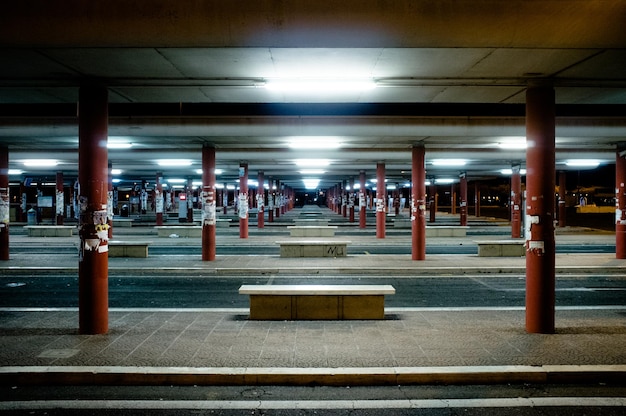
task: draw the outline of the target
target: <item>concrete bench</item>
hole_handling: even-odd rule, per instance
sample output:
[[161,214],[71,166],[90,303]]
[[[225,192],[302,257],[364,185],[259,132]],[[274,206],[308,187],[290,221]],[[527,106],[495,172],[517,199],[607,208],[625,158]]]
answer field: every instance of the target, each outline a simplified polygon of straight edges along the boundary
[[328,219],[320,218],[309,218],[307,219],[296,219],[294,220],[295,226],[328,226],[329,222],[329,220]]
[[225,228],[231,227],[230,226],[230,224],[232,220],[231,218],[217,218],[216,221],[216,227]]
[[132,227],[134,220],[135,219],[127,218],[114,218],[113,221],[113,227]]
[[48,225],[32,225],[30,226],[25,226],[24,229],[26,229],[29,237],[71,237],[76,227],[74,226]]
[[336,226],[288,226],[287,228],[289,229],[291,237],[334,237],[335,235]]
[[410,218],[403,218],[397,217],[399,218],[393,218],[392,220],[394,229],[395,228],[411,228],[412,224]]
[[526,249],[524,240],[493,240],[489,241],[485,240],[475,241],[478,246],[478,257],[520,257],[525,256]]
[[196,237],[200,238],[202,234],[202,226],[156,226],[155,228],[157,231],[158,237],[163,238],[169,237],[174,234],[182,238],[191,238]]
[[467,233],[468,226],[426,226],[426,237],[466,237]]
[[280,257],[292,258],[297,257],[345,257],[347,254],[347,245],[351,242],[347,241],[327,240],[321,240],[290,240],[278,241],[275,243],[280,245]]
[[392,285],[242,285],[239,289],[239,294],[250,295],[250,319],[257,320],[331,320],[384,319],[384,296],[396,294]]
[[146,258],[148,257],[148,247],[151,242],[126,241],[108,240],[108,257],[123,257]]

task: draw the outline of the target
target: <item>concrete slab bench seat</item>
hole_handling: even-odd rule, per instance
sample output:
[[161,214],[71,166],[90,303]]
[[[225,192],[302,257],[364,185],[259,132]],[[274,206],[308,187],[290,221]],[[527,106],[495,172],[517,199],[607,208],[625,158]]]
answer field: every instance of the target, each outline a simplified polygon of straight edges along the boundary
[[466,237],[467,233],[468,226],[462,226],[426,226],[426,237]]
[[311,225],[309,226],[288,226],[287,228],[289,229],[291,237],[334,237],[335,235],[336,226],[315,226]]
[[141,241],[130,241],[108,240],[108,252],[109,257],[123,257],[146,258],[148,257],[148,247],[151,242]]
[[396,294],[392,285],[242,285],[239,289],[239,294],[250,295],[250,319],[257,320],[347,320],[370,319],[384,319],[384,296]]
[[230,227],[230,224],[232,220],[231,218],[217,218],[216,221],[216,227],[218,227],[222,228],[222,227],[226,228]]
[[156,226],[155,228],[157,231],[158,237],[162,238],[166,238],[175,235],[179,237],[184,238],[196,237],[200,238],[202,234],[202,226]]
[[50,225],[32,225],[30,226],[25,226],[24,229],[26,229],[29,237],[70,237],[73,235],[73,231],[77,228],[74,226]]
[[131,218],[114,218],[113,221],[113,226],[116,227],[132,227],[133,223],[135,220]]
[[525,245],[525,241],[520,239],[521,240],[484,240],[476,241],[478,248],[478,257],[520,257],[525,256],[526,250]]
[[330,239],[308,239],[304,240],[288,240],[276,241],[276,244],[280,244],[280,257],[292,258],[297,257],[345,257],[347,254],[347,246],[351,241],[347,241]]
[[328,226],[329,222],[329,220],[325,218],[308,218],[304,219],[295,219],[294,222],[295,226]]

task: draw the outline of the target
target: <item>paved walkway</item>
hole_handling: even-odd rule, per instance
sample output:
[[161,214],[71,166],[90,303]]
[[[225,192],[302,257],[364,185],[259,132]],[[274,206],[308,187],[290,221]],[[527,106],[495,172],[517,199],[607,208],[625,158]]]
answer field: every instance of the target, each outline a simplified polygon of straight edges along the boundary
[[[624,381],[626,374],[626,294],[623,304],[606,307],[557,309],[557,333],[553,335],[527,334],[524,328],[524,311],[519,308],[445,309],[387,308],[385,321],[249,321],[246,309],[182,309],[178,310],[110,309],[109,333],[104,335],[78,335],[78,312],[74,309],[4,309],[0,311],[0,379],[4,383],[225,384],[390,384],[446,382],[462,383],[513,382]],[[215,262],[202,262],[199,256],[153,256],[147,259],[109,259],[111,269],[163,270],[213,274],[249,274],[262,272],[315,273],[320,275],[379,273],[399,275],[523,272],[525,264],[524,258],[486,258],[473,255],[432,255],[422,262],[413,262],[408,255],[363,255],[324,259],[287,259],[276,256],[219,256]],[[57,268],[73,273],[77,266],[77,255],[69,253],[54,255],[15,254],[0,266],[0,278],[3,286],[10,284],[15,273]],[[614,254],[557,255],[557,273],[625,273],[626,261],[614,259]],[[615,240],[613,235],[582,230],[573,230],[557,237],[562,243],[577,244]],[[398,233],[379,241],[369,235],[352,235],[355,244],[410,244],[410,235]],[[17,234],[10,237],[13,247],[33,242],[61,246],[75,244],[77,239],[36,239]],[[145,231],[127,231],[125,239],[152,237],[154,244],[199,244],[193,239],[159,239]],[[271,244],[276,235],[250,235],[245,244]],[[231,231],[221,231],[220,244],[243,244]],[[464,239],[447,239],[448,244],[470,244],[476,237]]]

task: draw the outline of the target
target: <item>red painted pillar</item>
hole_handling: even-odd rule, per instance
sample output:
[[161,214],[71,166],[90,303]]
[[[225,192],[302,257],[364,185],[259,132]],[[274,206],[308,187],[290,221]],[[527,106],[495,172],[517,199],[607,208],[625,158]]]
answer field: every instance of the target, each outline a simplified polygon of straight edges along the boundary
[[425,260],[426,256],[426,218],[425,213],[426,209],[425,162],[425,150],[424,146],[414,146],[412,150],[412,188],[410,208],[411,212],[412,238],[412,260]]
[[214,261],[216,257],[216,178],[215,171],[216,163],[215,148],[205,144],[202,150],[202,190],[201,194],[202,206],[202,261]]
[[616,158],[616,223],[615,227],[616,235],[616,259],[626,259],[626,144],[622,144],[617,147]]
[[520,166],[512,166],[511,185],[511,238],[521,238],[521,229],[522,225],[521,212],[522,195],[521,182]]
[[351,177],[349,182],[350,190],[348,197],[349,219],[350,224],[355,222],[355,214],[354,197],[355,193],[354,192],[354,186],[355,186],[353,177]]
[[277,219],[280,217],[281,211],[280,213],[281,207],[281,201],[282,197],[280,189],[280,182],[281,181],[277,180],[275,182],[276,186],[275,201],[275,216]]
[[559,174],[559,188],[558,211],[558,227],[566,227],[566,202],[565,197],[566,199],[566,172],[562,171]]
[[526,330],[531,333],[555,333],[555,239],[554,235],[555,177],[555,96],[553,88],[542,86],[530,86],[526,93],[526,125],[527,145],[526,162],[527,166],[526,233]]
[[377,199],[376,206],[376,237],[381,239],[385,238],[386,214],[385,210],[386,208],[386,198],[385,175],[385,164],[380,161],[377,165],[377,191],[376,195]]
[[79,93],[79,234],[80,238],[79,265],[79,333],[84,334],[102,334],[108,332],[108,234],[107,213],[108,175],[108,154],[107,150],[108,130],[108,93],[105,87],[81,87]]
[[[186,190],[187,218],[187,222],[189,223],[193,223],[193,193],[194,195],[193,186],[193,180],[192,178],[188,178],[187,183]],[[144,191],[142,188],[142,195]]]
[[222,197],[223,203],[223,212],[226,216],[227,213],[228,203],[228,190],[227,185],[225,182],[223,185],[223,199]]
[[264,222],[265,200],[264,175],[264,171],[258,171],[258,181],[257,200],[258,220],[257,224],[258,228],[264,228]]
[[365,171],[360,171],[359,180],[360,184],[359,193],[359,228],[364,229],[366,228],[366,213],[367,203],[365,183],[366,182]]
[[268,182],[269,187],[268,192],[268,222],[271,222],[270,223],[274,221],[274,217],[275,203],[276,194],[274,182],[270,176],[270,178]]
[[9,151],[7,146],[0,146],[0,260],[5,261],[9,260],[9,234],[10,212],[9,178]]
[[479,218],[481,214],[480,210],[481,196],[480,188],[480,184],[477,180],[477,182],[475,182],[475,216]]
[[240,185],[239,202],[239,214],[240,238],[244,239],[248,237],[248,213],[249,209],[248,196],[248,163],[240,163],[239,172]]
[[55,218],[56,225],[64,225],[64,210],[65,204],[63,180],[63,172],[56,172],[56,183],[55,204],[56,220]]
[[457,201],[456,188],[456,184],[452,183],[454,184],[451,184],[451,214],[456,215],[457,211],[456,203]]
[[429,222],[434,223],[436,220],[436,204],[437,206],[436,198],[437,188],[435,184],[435,180],[433,177],[430,181],[429,192],[429,213],[430,215]]
[[460,216],[460,226],[467,226],[467,186],[467,182],[466,173],[462,173],[460,176],[460,202],[459,206]]
[[163,224],[164,200],[162,182],[163,176],[162,172],[156,172],[156,179],[154,193],[155,208],[156,218],[156,226],[162,226]]

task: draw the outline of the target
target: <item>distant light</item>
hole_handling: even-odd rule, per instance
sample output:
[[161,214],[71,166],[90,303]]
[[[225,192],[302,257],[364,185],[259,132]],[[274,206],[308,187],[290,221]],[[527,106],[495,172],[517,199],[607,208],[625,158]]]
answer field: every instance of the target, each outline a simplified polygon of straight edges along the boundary
[[389,190],[395,190],[396,188],[396,186],[394,185],[390,185],[386,186],[386,189]]
[[[511,175],[513,174],[513,170],[509,168],[510,169],[501,169],[500,172],[503,175]],[[526,175],[526,169],[520,169],[519,172],[522,175]]]
[[170,167],[181,167],[190,166],[192,163],[192,161],[187,159],[165,159],[161,160],[158,160],[157,163],[159,166]]
[[134,143],[124,142],[111,142],[110,139],[107,143],[107,148],[110,149],[128,149],[132,147]]
[[320,179],[311,178],[309,179],[303,179],[303,182],[305,186],[305,189],[310,190],[318,189],[317,188],[319,184],[320,180]]
[[[215,169],[214,172],[215,175],[219,175],[223,173],[223,170],[221,169]],[[194,172],[196,172],[196,174],[201,175],[203,174],[203,169],[198,169]]]
[[432,165],[437,166],[465,166],[467,162],[467,161],[463,159],[436,159],[432,161]]
[[288,93],[303,93],[319,95],[332,94],[350,92],[358,92],[370,90],[376,87],[376,83],[372,79],[338,78],[310,78],[294,78],[272,79],[268,80],[265,84],[265,88],[272,91]]
[[30,160],[25,160],[24,159],[23,164],[28,167],[52,167],[58,165],[58,161],[57,160],[47,159],[28,159]]
[[581,167],[594,168],[599,166],[600,165],[600,161],[599,160],[587,159],[573,159],[568,161],[567,160],[566,165],[572,167]]
[[8,172],[9,175],[20,175],[24,172],[22,170],[18,169],[9,169]]
[[119,183],[123,180],[119,178],[114,178],[113,180],[112,178],[112,183]]
[[192,184],[193,187],[201,187],[202,185],[202,181],[193,181]]
[[218,189],[224,189],[224,185],[222,184],[215,184],[215,188]]
[[353,187],[354,190],[360,189],[360,183],[355,183]]
[[455,182],[455,180],[450,178],[438,178],[440,179],[435,179],[435,183],[438,184],[451,184]]
[[425,181],[425,186],[430,186],[431,184],[432,183],[428,180]]
[[341,145],[337,138],[333,137],[319,136],[301,136],[303,137],[293,138],[289,141],[289,147],[293,149],[335,149],[340,147]]
[[301,174],[306,175],[311,174],[309,175],[324,174],[326,171],[322,169],[321,169],[304,169],[299,171],[300,173]]
[[174,178],[172,179],[167,179],[167,182],[173,184],[182,184],[187,182],[187,180],[186,179]]
[[316,168],[328,166],[330,164],[330,160],[326,159],[296,159],[295,161],[296,165],[300,166],[301,167],[305,167]]
[[234,185],[227,185],[226,188],[228,190],[234,190],[236,189]]
[[520,150],[528,148],[527,147],[526,137],[509,137],[507,138],[502,138],[503,140],[498,143],[498,147],[503,149],[516,150]]
[[122,170],[120,169],[112,169],[111,172],[112,175],[120,175],[122,172]]

